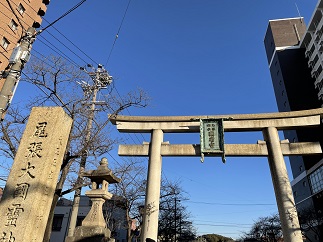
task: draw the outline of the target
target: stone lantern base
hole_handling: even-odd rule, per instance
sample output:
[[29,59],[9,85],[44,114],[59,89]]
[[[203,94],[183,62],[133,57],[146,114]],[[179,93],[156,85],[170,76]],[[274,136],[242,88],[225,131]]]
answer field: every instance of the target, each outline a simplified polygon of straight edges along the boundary
[[112,232],[108,229],[103,227],[91,226],[80,226],[75,229],[74,236],[70,236],[66,238],[65,242],[114,242],[115,240],[110,238]]

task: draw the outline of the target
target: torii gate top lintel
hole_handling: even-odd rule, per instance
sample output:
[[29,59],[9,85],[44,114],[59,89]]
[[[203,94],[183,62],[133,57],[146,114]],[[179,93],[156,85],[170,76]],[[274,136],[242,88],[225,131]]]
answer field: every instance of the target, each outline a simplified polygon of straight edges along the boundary
[[117,129],[121,132],[146,133],[150,133],[153,129],[161,130],[165,133],[195,133],[200,131],[199,122],[200,119],[225,119],[224,124],[224,131],[233,131],[237,132],[242,131],[260,131],[268,127],[275,127],[279,130],[288,129],[293,129],[305,126],[316,126],[320,125],[323,114],[323,108],[316,109],[306,110],[301,111],[285,112],[250,114],[220,115],[198,116],[124,116],[118,115],[116,116],[110,115],[109,119],[113,124],[117,125]]
[[323,118],[323,108],[319,108],[315,109],[287,112],[260,113],[256,114],[232,114],[212,115],[190,116],[137,116],[115,115],[109,115],[109,120],[115,125],[118,121],[137,122],[188,122],[197,120],[202,119],[207,119],[212,118],[216,119],[225,118],[231,118],[235,120],[271,119],[288,118],[303,117],[319,115]]

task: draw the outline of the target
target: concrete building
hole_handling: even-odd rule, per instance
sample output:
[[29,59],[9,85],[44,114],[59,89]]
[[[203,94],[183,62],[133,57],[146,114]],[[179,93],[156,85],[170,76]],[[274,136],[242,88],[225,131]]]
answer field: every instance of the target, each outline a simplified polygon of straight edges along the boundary
[[[269,22],[264,41],[269,67],[276,98],[276,100],[279,111],[293,111],[310,109],[323,107],[323,34],[323,1],[319,0],[307,28],[304,22],[303,18],[295,18],[272,20]],[[307,208],[314,208],[317,213],[323,212],[323,156],[296,157],[290,157],[291,168],[293,176],[292,187],[296,205],[299,212]],[[315,128],[297,131],[293,130],[284,131],[284,135],[290,142],[307,141],[319,141],[323,146],[323,128]],[[312,239],[318,240],[317,236],[313,235]]]
[[[123,207],[121,201],[112,198],[111,200],[107,200],[103,207],[103,212],[105,218],[109,217],[108,227],[110,228],[112,237],[114,238],[116,242],[126,242],[127,234],[127,230],[126,211]],[[68,233],[68,231],[73,202],[67,199],[62,198],[59,201],[55,209],[51,236],[50,238],[50,242],[60,242],[64,241]],[[91,200],[86,196],[81,196],[80,203],[77,220],[77,226],[80,226],[83,220],[91,209]]]
[[[8,1],[0,1],[0,6],[1,9],[0,14],[0,72],[7,68],[9,63],[8,61],[14,49],[27,28],[30,27],[39,28],[42,21],[42,16],[44,16],[47,9],[47,5],[49,4],[50,0],[12,0]],[[0,91],[2,87],[4,80],[2,77],[0,80]]]

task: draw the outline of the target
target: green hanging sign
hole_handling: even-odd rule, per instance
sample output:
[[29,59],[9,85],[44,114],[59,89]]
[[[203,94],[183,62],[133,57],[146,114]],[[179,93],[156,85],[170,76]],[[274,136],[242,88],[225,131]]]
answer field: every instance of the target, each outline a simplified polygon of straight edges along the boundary
[[222,160],[224,164],[225,162],[224,141],[223,119],[200,119],[200,135],[201,141],[200,145],[201,149],[201,159],[202,163],[204,160],[204,156],[210,154],[222,154]]

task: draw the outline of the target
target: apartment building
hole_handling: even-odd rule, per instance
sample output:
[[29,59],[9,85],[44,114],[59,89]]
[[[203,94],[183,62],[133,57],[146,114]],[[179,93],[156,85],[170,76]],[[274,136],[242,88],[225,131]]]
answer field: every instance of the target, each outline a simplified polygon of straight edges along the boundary
[[[291,111],[311,109],[323,107],[323,54],[323,11],[323,1],[319,0],[307,28],[303,18],[294,18],[271,20],[269,22],[264,41],[265,48],[277,104],[279,111]],[[290,157],[290,161],[293,178],[291,183],[296,204],[299,213],[305,209],[314,208],[317,214],[323,213],[323,156],[307,156],[301,157],[298,156],[294,157]],[[314,141],[319,141],[323,148],[323,127],[298,130],[291,130],[283,132],[285,137],[291,142]],[[312,234],[311,240],[316,241],[319,239],[317,235]]]
[[[20,39],[24,34],[25,30],[29,27],[39,28],[42,21],[42,16],[44,16],[46,12],[50,0],[2,0],[0,3],[0,56],[0,72],[8,68],[9,60],[13,50],[17,45]],[[5,79],[1,78],[0,81],[0,91]]]

